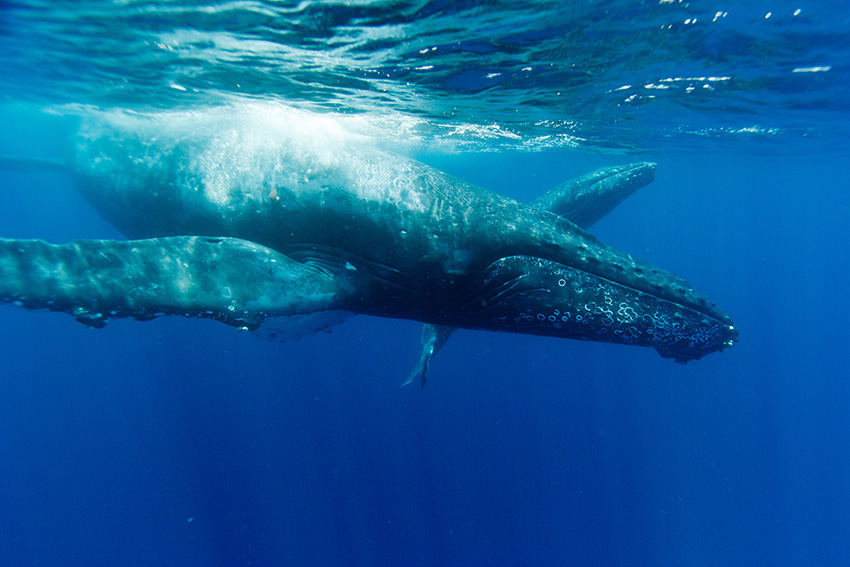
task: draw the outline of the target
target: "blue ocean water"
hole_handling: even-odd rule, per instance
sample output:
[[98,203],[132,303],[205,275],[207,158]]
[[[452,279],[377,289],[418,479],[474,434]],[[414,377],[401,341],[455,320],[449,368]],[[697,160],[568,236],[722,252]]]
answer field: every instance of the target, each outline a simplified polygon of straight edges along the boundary
[[[844,365],[850,314],[850,183],[846,174],[850,120],[845,93],[850,65],[847,6],[839,2],[395,2],[391,1],[285,2],[30,2],[0,2],[0,155],[61,157],[79,115],[100,109],[155,115],[240,107],[291,108],[321,115],[340,127],[486,188],[528,202],[562,181],[601,166],[643,160],[658,162],[656,179],[592,228],[600,240],[686,278],[731,314],[742,336],[735,348],[680,366],[645,348],[459,330],[434,360],[426,389],[398,388],[419,355],[419,323],[357,316],[332,330],[279,344],[209,321],[165,317],[144,323],[120,320],[94,331],[61,314],[0,308],[0,565],[846,565],[850,560],[850,391]],[[0,238],[120,238],[75,191],[67,174],[37,171],[0,171]]]

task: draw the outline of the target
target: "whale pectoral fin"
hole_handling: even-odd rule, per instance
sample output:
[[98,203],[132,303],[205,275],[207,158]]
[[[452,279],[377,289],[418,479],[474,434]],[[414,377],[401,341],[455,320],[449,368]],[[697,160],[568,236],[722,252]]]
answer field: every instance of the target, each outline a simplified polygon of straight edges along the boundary
[[425,324],[422,331],[420,359],[407,378],[400,387],[406,386],[418,378],[422,388],[424,388],[431,360],[443,346],[456,328],[448,326]]
[[343,307],[353,285],[328,271],[305,265],[269,248],[241,239],[180,236],[131,241],[91,240],[54,245],[38,240],[0,240],[0,302],[13,302],[27,308],[67,312],[88,326],[101,327],[112,318],[131,317],[144,321],[161,314],[215,319],[230,325],[254,329],[268,317],[287,316]]
[[656,164],[649,162],[639,162],[625,165],[601,168],[563,183],[535,200],[531,205],[552,212],[567,219],[586,230],[609,213],[634,192],[652,182],[654,178]]

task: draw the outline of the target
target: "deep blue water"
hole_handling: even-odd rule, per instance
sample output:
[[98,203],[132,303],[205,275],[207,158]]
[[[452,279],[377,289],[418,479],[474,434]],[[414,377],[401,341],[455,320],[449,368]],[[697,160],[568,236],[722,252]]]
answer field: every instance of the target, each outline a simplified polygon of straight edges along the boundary
[[[538,17],[493,2],[488,11],[430,1],[404,11],[397,3],[336,3],[322,11],[315,4],[289,5],[241,2],[220,21],[200,18],[202,4],[124,4],[137,10],[112,27],[95,1],[78,9],[33,2],[3,4],[2,58],[31,74],[3,73],[1,152],[56,156],[63,147],[61,117],[35,111],[71,104],[156,109],[206,107],[236,95],[232,75],[242,66],[252,96],[317,112],[349,100],[332,119],[464,179],[526,202],[564,180],[601,166],[648,158],[659,163],[655,179],[592,229],[601,240],[685,277],[733,316],[742,338],[733,349],[682,366],[661,358],[652,349],[460,330],[434,360],[426,389],[398,388],[418,355],[419,323],[357,316],[327,333],[279,344],[212,322],[167,317],[144,323],[120,320],[94,331],[64,315],[0,306],[0,565],[844,565],[850,563],[850,395],[845,353],[850,335],[850,180],[846,173],[849,116],[839,85],[848,83],[847,8],[838,2],[736,4],[718,21],[729,27],[698,31],[718,11],[712,6],[645,5],[647,14],[622,2],[574,4],[569,16],[551,6]],[[0,172],[0,237],[65,240],[120,237],[75,192],[69,177],[58,172]],[[692,100],[685,91],[626,107],[604,95],[621,84],[660,84],[663,78],[704,75],[732,86]],[[479,70],[562,61],[576,44],[584,49],[570,56],[582,80],[562,68],[532,79],[482,86]],[[450,60],[429,80],[411,81],[408,52],[457,43],[465,32],[475,39]],[[149,35],[199,38],[220,27],[217,39],[196,39],[191,57],[162,61],[134,47]],[[646,60],[659,43],[642,32],[692,15],[699,16],[697,37],[663,36],[664,59]],[[604,46],[635,56],[598,73]],[[250,73],[251,52],[267,64],[268,84]],[[311,57],[299,76],[285,56]],[[556,100],[556,92],[571,93],[576,111]]]

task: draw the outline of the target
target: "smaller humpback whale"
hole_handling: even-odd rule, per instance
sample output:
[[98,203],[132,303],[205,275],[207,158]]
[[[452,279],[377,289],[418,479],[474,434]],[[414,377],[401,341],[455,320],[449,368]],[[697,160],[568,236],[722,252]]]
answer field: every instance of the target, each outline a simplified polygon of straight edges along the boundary
[[609,172],[596,173],[598,184],[586,180],[560,186],[531,205],[523,205],[342,132],[329,119],[292,111],[231,107],[225,109],[149,115],[91,111],[82,121],[67,168],[84,197],[129,240],[89,240],[56,245],[37,240],[0,239],[0,302],[68,313],[83,323],[97,328],[120,316],[146,320],[161,314],[214,319],[243,329],[257,329],[267,318],[336,310],[426,322],[426,364],[455,327],[512,332],[652,347],[664,356],[683,363],[732,346],[738,337],[730,317],[680,278],[603,244],[579,226],[593,224],[640,184],[619,181]]

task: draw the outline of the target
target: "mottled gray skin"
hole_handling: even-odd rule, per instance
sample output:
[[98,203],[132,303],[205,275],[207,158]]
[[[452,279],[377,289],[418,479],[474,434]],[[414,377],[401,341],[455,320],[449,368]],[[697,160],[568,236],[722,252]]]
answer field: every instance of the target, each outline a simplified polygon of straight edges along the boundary
[[71,314],[84,324],[96,328],[104,326],[109,319],[129,317],[145,320],[163,314],[217,319],[228,324],[251,328],[263,323],[264,313],[274,312],[284,306],[294,315],[332,308],[337,299],[355,291],[340,287],[339,281],[328,273],[294,261],[273,250],[241,239],[182,236],[128,241],[77,241],[62,245],[50,245],[38,240],[0,240],[0,297],[29,308],[46,308]]
[[[532,205],[559,215],[586,230],[611,211],[635,191],[651,183],[654,178],[655,163],[640,162],[631,164],[601,168],[561,184],[535,200]],[[403,387],[417,380],[424,387],[431,361],[445,344],[456,328],[426,324],[422,330],[420,358],[402,385]]]
[[[0,241],[0,300],[68,312],[89,324],[127,315],[143,319],[162,313],[212,318],[253,329],[265,318],[335,308],[447,326],[566,337],[655,347],[664,356],[684,362],[733,345],[737,335],[728,316],[679,278],[607,246],[559,215],[502,197],[395,154],[371,148],[288,119],[273,125],[220,116],[190,115],[157,121],[123,116],[93,121],[81,129],[72,168],[81,193],[119,230],[137,242],[98,241],[59,247],[40,242]],[[241,290],[250,280],[264,299],[254,302]],[[90,261],[93,256],[103,257],[105,265]]]

